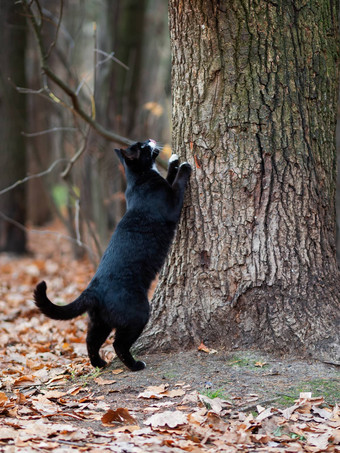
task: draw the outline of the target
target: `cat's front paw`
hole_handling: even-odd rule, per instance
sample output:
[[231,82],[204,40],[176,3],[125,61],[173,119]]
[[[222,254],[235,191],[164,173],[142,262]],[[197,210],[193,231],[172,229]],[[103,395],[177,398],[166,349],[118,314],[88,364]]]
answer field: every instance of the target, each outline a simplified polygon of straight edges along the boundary
[[169,164],[174,163],[172,164],[178,165],[179,163],[179,158],[177,154],[172,154],[169,159]]
[[136,361],[134,365],[130,368],[132,372],[143,370],[146,366],[145,362],[141,361]]
[[192,167],[191,166],[188,162],[185,162],[181,164],[179,168],[180,171],[183,172],[188,173],[186,174],[190,175],[192,171]]

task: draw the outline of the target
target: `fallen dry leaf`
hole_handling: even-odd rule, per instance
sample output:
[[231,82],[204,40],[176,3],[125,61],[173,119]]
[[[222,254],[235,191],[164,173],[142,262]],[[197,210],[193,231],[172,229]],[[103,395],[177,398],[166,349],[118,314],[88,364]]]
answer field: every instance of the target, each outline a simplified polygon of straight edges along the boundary
[[0,405],[3,405],[8,402],[8,398],[6,394],[4,392],[0,392]]
[[205,345],[204,344],[202,341],[201,343],[198,347],[198,350],[209,354],[214,354],[218,352],[217,350],[209,348]]
[[145,425],[150,425],[154,428],[167,426],[170,428],[174,428],[187,423],[188,421],[188,416],[180,411],[167,411],[153,415],[144,422]]
[[185,391],[182,389],[174,389],[172,390],[168,390],[162,393],[161,395],[172,398],[181,396],[185,395]]
[[173,398],[185,395],[185,390],[181,389],[179,389],[167,390],[168,384],[163,384],[159,386],[152,386],[148,387],[145,391],[140,393],[137,398],[154,399],[161,399],[165,397]]
[[266,364],[267,366],[267,362],[261,362],[259,361],[255,363],[255,367],[258,367],[263,368]]
[[198,346],[198,350],[204,352],[209,353],[210,351],[210,349],[205,345],[204,344],[202,341],[201,344]]
[[133,425],[137,425],[137,422],[135,418],[131,416],[127,408],[117,408],[116,410],[112,410],[110,409],[102,416],[101,420],[104,426],[112,426],[113,422],[119,423],[123,423]]
[[37,382],[35,376],[21,376],[13,382],[12,386],[13,388],[20,387],[27,387],[32,385]]
[[41,394],[36,397],[31,398],[31,404],[34,409],[42,415],[44,416],[54,414],[59,412],[62,410],[60,406],[56,404],[51,401],[45,396]]
[[137,398],[149,398],[160,399],[164,397],[164,393],[166,390],[168,386],[168,384],[163,384],[159,386],[149,386],[145,391],[140,393]]
[[273,408],[268,408],[263,410],[262,410],[256,418],[256,421],[259,422],[265,419],[271,417],[275,412],[276,414],[277,410]]
[[203,403],[205,407],[219,415],[221,412],[227,408],[232,406],[232,402],[231,404],[230,402],[217,397],[215,398],[210,398],[204,395],[200,394],[198,394],[198,399]]
[[100,377],[96,378],[94,378],[94,381],[99,385],[110,385],[116,383],[116,380],[107,380]]

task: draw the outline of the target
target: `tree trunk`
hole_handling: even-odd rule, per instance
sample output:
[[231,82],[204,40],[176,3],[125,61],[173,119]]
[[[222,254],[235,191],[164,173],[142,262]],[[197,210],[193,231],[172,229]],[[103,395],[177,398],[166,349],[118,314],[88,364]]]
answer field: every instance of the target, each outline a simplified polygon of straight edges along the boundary
[[[27,216],[29,221],[34,225],[42,225],[51,220],[52,216],[51,202],[49,198],[48,189],[48,185],[52,186],[58,182],[58,175],[56,171],[54,175],[49,175],[49,184],[42,178],[35,178],[30,180],[27,184]],[[48,168],[54,160],[59,157],[56,151],[60,154],[61,142],[55,143],[58,138],[58,133],[50,134],[45,133],[34,137],[29,137],[26,139],[27,145],[27,172],[30,174],[36,174]],[[27,132],[34,133],[42,132],[57,126],[58,119],[55,106],[48,100],[35,94],[26,94],[27,110]],[[29,28],[27,43],[26,73],[27,85],[31,90],[39,90],[42,84],[41,78],[40,57],[35,37]],[[51,19],[43,21],[42,34],[47,49],[55,38],[55,24]],[[42,0],[41,5],[44,11],[51,11],[51,17],[58,17],[59,10],[60,6],[59,1],[49,0]],[[52,67],[56,67],[56,61],[55,52],[51,52],[49,63]],[[60,44],[60,38],[57,43]]]
[[173,149],[194,168],[175,242],[160,277],[160,282],[152,302],[153,316],[144,335],[144,346],[154,349],[184,348],[202,341],[230,348],[253,347],[306,355],[339,362],[339,309],[340,279],[335,250],[335,206],[336,172],[335,131],[338,79],[337,68],[337,2],[298,2],[236,1],[170,0],[170,29],[172,46],[173,120]]
[[[89,217],[95,222],[102,250],[106,248],[107,243],[112,232],[124,213],[125,209],[123,173],[116,155],[113,151],[114,145],[91,130],[88,151],[85,156],[85,169],[83,180],[84,203]],[[96,65],[94,89],[96,120],[108,129],[119,130],[114,117],[116,99],[112,94],[112,80],[115,74],[117,62],[107,61],[107,56],[97,53],[96,58]],[[98,25],[96,35],[96,47],[101,51],[109,54],[115,50],[115,43],[120,15],[120,2],[113,2],[106,0],[98,15]]]
[[[0,28],[1,38],[0,61],[0,141],[1,145],[0,160],[0,190],[9,186],[25,176],[26,163],[25,152],[25,142],[21,133],[25,128],[26,111],[25,96],[17,92],[15,86],[25,87],[25,63],[26,23],[21,7],[11,0],[1,0],[0,5]],[[0,219],[0,251],[22,253],[26,252],[26,232],[15,224],[25,224],[26,216],[26,208],[25,189],[22,185],[0,196],[0,211],[2,215]]]
[[338,265],[340,268],[340,169],[340,113],[340,99],[338,99],[337,118],[336,137],[337,159],[337,170],[338,168],[337,177],[336,203],[336,214],[337,218],[336,227],[336,244]]

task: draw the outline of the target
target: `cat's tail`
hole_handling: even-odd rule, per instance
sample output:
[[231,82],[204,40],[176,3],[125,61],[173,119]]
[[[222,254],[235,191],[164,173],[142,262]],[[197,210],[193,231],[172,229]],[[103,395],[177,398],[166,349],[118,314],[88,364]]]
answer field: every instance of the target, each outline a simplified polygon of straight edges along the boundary
[[91,301],[86,291],[82,293],[79,297],[72,302],[66,305],[61,306],[53,304],[47,297],[46,292],[47,287],[45,281],[41,281],[36,287],[34,291],[34,298],[36,306],[38,307],[43,314],[50,318],[58,320],[68,320],[76,317],[86,312],[90,305]]

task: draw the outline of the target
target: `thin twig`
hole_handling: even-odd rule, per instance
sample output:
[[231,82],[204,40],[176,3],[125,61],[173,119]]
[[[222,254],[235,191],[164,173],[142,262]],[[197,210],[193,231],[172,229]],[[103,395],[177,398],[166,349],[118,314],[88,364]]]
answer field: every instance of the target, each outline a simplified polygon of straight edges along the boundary
[[49,57],[53,49],[56,45],[61,24],[63,12],[63,0],[60,0],[60,8],[58,21],[56,30],[55,37],[50,46],[47,52],[46,57],[47,58]]
[[36,174],[31,175],[27,176],[21,180],[16,181],[14,184],[5,188],[0,191],[0,195],[4,195],[3,194],[8,192],[18,186],[32,179],[40,178],[41,177],[45,175],[50,173],[59,163],[62,163],[69,162],[69,160],[65,158],[64,158],[56,160],[52,163],[48,169],[43,171]]
[[134,141],[108,130],[98,123],[81,108],[77,94],[62,80],[53,72],[48,64],[46,51],[45,51],[39,25],[33,12],[31,7],[29,5],[28,0],[24,0],[24,6],[27,12],[35,34],[40,52],[41,64],[42,69],[49,79],[62,89],[62,91],[70,97],[73,106],[67,106],[76,113],[103,137],[110,141],[113,141],[120,144],[130,146]]
[[53,128],[48,129],[38,132],[29,133],[25,132],[21,132],[22,135],[26,137],[35,137],[40,136],[54,132],[65,131],[76,131],[79,129],[72,127],[55,127]]
[[79,246],[81,246],[81,242],[80,227],[79,217],[80,219],[80,201],[78,198],[75,202],[75,228],[77,244]]
[[61,174],[60,176],[64,179],[66,179],[70,172],[74,164],[80,157],[84,152],[86,150],[88,141],[90,128],[89,127],[86,133],[82,146],[79,149],[68,162],[68,164]]
[[[68,42],[68,46],[72,48],[73,48],[75,44],[74,40],[71,35],[68,31],[63,25],[62,22],[59,27],[60,27],[60,31],[61,31]],[[58,26],[59,18],[57,19],[48,9],[44,8],[42,8],[42,12],[43,12],[45,18],[49,19],[49,22],[55,24],[53,25]]]
[[24,94],[32,94],[45,95],[47,94],[45,88],[40,88],[39,90],[35,90],[23,87],[15,86],[15,89],[19,92],[17,93]]
[[131,69],[120,60],[118,58],[114,57],[114,52],[112,52],[109,54],[106,52],[100,49],[95,48],[93,51],[105,56],[106,58],[98,62],[98,66],[104,63],[110,59],[117,63],[127,70]]
[[[91,225],[87,216],[83,216],[84,219],[89,233],[93,240],[97,251],[98,256],[100,257],[103,255],[103,251],[100,244],[96,234],[91,226]],[[66,178],[66,183],[67,183],[70,195],[74,198],[75,202],[79,201],[79,208],[81,208],[80,204],[80,199],[78,195],[75,191],[73,186],[70,181]],[[90,258],[94,265],[96,264],[92,254]],[[81,213],[81,209],[79,211],[79,216]]]
[[[43,15],[41,6],[39,0],[35,0],[35,3],[39,12],[40,18],[40,24],[37,23],[37,27],[38,25],[39,29],[41,29],[43,22],[43,17],[44,17]],[[32,13],[33,15],[33,11],[31,11]],[[31,10],[31,5],[30,8]]]

